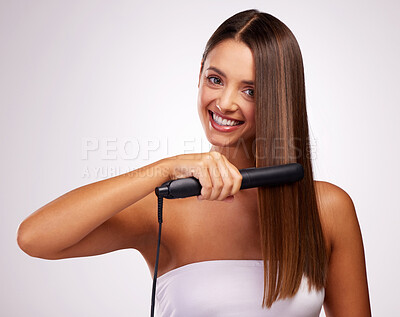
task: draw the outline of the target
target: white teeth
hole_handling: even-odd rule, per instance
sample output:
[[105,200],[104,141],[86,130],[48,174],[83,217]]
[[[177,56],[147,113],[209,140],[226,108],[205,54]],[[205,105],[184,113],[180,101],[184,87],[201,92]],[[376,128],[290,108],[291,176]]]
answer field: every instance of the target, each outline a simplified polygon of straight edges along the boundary
[[223,119],[214,113],[212,113],[212,116],[214,120],[215,121],[219,124],[221,125],[228,126],[234,126],[240,124],[240,122],[239,121]]

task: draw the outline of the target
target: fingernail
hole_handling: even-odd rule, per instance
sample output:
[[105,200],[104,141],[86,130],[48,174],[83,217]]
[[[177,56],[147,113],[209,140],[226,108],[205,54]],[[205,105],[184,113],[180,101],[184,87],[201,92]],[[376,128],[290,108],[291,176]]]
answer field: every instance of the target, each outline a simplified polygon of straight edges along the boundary
[[198,201],[199,200],[202,200],[203,199],[201,195],[197,196]]

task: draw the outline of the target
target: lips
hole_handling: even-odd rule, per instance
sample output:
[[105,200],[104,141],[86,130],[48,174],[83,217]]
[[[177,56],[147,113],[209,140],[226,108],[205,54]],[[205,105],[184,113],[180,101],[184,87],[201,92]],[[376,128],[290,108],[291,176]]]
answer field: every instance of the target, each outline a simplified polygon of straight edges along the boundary
[[232,132],[242,127],[244,122],[240,124],[232,126],[224,126],[220,125],[216,122],[214,120],[212,116],[212,112],[210,111],[208,111],[209,115],[209,121],[210,125],[214,130],[225,133]]
[[214,113],[223,119],[237,121],[241,124],[245,123],[243,122],[245,121],[237,120],[239,119],[230,118],[226,116],[220,114],[216,112],[214,112],[210,110],[208,110],[208,111],[212,118],[213,113]]

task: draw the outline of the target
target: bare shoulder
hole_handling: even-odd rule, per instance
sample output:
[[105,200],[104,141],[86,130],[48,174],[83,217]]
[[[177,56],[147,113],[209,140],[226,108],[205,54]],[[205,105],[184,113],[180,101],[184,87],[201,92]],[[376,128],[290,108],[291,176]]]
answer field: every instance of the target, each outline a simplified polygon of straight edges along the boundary
[[321,221],[328,232],[331,249],[325,293],[324,309],[327,317],[334,316],[371,316],[370,307],[364,250],[361,231],[357,217],[356,210],[352,199],[348,193],[338,186],[328,182],[321,181],[316,183],[317,198],[321,216]]
[[316,188],[317,190],[317,194],[319,194],[321,199],[323,199],[324,204],[329,203],[335,203],[339,202],[344,203],[352,203],[352,202],[351,198],[347,192],[338,186],[329,182],[323,181],[315,181]]
[[321,221],[329,237],[331,247],[337,237],[338,231],[341,227],[342,224],[350,219],[356,219],[356,211],[352,200],[349,194],[339,186],[325,181],[315,181],[315,187],[318,206],[319,208]]

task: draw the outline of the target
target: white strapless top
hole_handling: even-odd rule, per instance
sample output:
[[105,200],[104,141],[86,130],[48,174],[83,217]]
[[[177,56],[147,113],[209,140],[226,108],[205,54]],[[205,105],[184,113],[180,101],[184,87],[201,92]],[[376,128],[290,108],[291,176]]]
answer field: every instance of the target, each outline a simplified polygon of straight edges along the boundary
[[308,292],[308,280],[304,275],[299,290],[293,298],[275,301],[270,309],[261,307],[263,297],[264,269],[262,260],[211,260],[187,264],[167,272],[157,278],[155,312],[157,317],[235,317],[318,317],[321,310],[325,295],[324,289],[317,292],[312,287],[312,292]]

